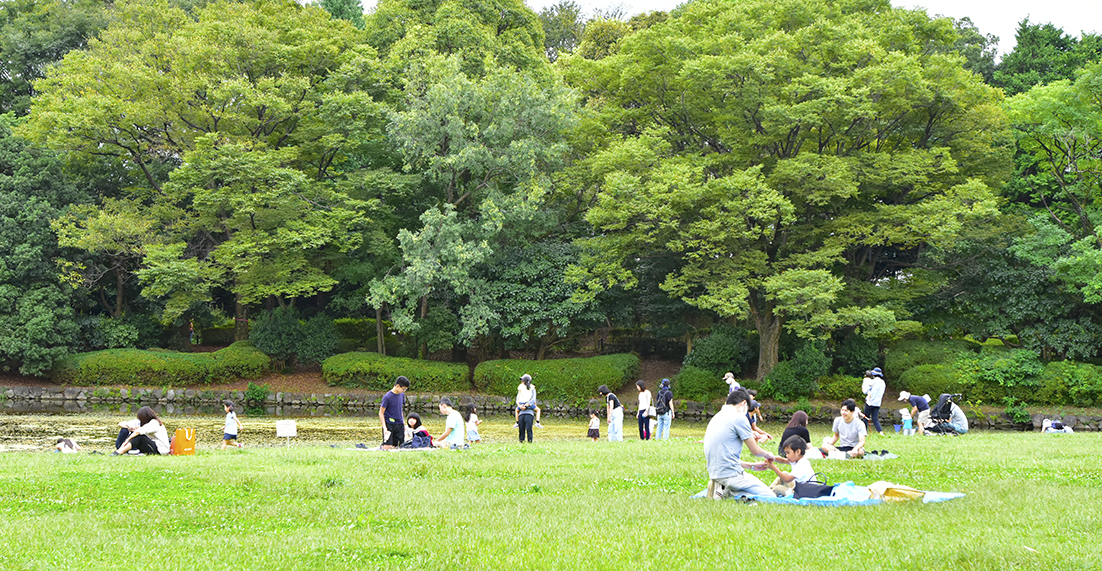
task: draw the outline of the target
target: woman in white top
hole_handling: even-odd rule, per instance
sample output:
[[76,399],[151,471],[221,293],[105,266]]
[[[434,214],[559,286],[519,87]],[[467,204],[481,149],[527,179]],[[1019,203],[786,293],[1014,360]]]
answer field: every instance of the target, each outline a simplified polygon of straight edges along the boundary
[[646,387],[644,381],[640,380],[636,383],[639,393],[639,401],[637,414],[640,438],[642,440],[649,440],[651,436],[650,421],[650,416],[649,412],[652,406],[652,394]]
[[131,450],[137,450],[144,454],[153,454],[164,455],[169,453],[170,445],[167,430],[162,422],[150,407],[141,407],[136,414],[137,419],[128,423],[121,423],[123,430],[129,430],[129,434],[113,454],[118,455],[125,454]]

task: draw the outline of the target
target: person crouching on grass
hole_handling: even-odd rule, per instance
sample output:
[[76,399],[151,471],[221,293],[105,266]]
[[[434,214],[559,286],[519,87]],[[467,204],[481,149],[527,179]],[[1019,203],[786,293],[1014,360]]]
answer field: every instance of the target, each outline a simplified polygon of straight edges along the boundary
[[[745,390],[740,388],[730,393],[720,411],[709,421],[703,441],[703,445],[709,477],[721,487],[716,494],[717,499],[737,495],[760,496],[775,495],[763,482],[752,476],[745,474],[744,469],[763,470],[767,468],[767,461],[773,459],[774,455],[760,447],[751,428],[747,415],[750,396]],[[753,464],[741,461],[740,456],[744,443],[754,456],[765,458],[766,462]]]
[[436,440],[443,448],[459,449],[464,448],[465,444],[464,424],[462,416],[458,411],[454,410],[451,400],[445,397],[440,400],[439,407],[440,414],[446,417],[445,426],[445,430]]
[[136,414],[136,426],[119,424],[125,430],[129,430],[129,435],[119,445],[113,455],[123,455],[133,449],[148,455],[167,455],[170,451],[170,444],[167,430],[162,422],[150,407],[141,407]]

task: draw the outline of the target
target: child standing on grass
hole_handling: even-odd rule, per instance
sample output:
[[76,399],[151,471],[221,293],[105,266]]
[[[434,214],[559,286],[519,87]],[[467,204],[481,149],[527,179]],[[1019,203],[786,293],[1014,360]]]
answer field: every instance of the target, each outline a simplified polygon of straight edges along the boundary
[[477,426],[483,422],[477,417],[475,405],[471,404],[466,407],[466,411],[465,418],[467,439],[469,443],[480,443],[481,441]]
[[599,432],[600,420],[596,410],[590,410],[590,418],[588,427],[587,436],[589,438],[594,442],[598,441],[600,437],[600,430]]
[[243,444],[236,442],[238,435],[242,425],[235,412],[235,407],[233,402],[229,400],[224,400],[224,409],[226,414],[223,438],[221,449],[225,449],[229,446],[234,446],[238,448],[243,448]]
[[904,408],[900,410],[902,417],[902,435],[909,436],[914,434],[913,421],[910,409]]

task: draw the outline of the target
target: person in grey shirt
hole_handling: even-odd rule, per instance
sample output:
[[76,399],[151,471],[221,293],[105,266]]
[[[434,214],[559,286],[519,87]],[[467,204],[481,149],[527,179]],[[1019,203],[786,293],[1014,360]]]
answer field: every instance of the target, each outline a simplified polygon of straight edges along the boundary
[[703,441],[703,445],[709,477],[720,486],[717,490],[716,497],[721,498],[739,495],[756,496],[760,495],[771,496],[775,495],[761,480],[745,473],[743,469],[763,470],[767,469],[767,462],[753,464],[741,461],[741,454],[744,443],[753,455],[770,461],[774,458],[773,454],[764,450],[758,445],[746,416],[750,395],[742,388],[731,391],[722,409],[709,422]]
[[841,415],[834,420],[833,429],[833,436],[825,442],[821,450],[825,456],[834,451],[841,451],[851,458],[860,458],[866,453],[864,448],[867,436],[867,429],[864,423],[857,418],[856,405],[854,399],[846,399],[841,406]]
[[963,410],[955,403],[951,403],[951,408],[949,424],[958,434],[964,434],[968,432],[969,428],[969,422]]

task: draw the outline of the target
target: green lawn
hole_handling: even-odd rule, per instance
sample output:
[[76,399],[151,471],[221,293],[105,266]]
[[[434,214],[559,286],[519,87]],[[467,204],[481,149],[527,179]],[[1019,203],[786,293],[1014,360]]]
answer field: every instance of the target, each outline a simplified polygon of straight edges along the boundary
[[[333,423],[348,431],[326,442],[308,438],[288,448],[272,445],[264,419],[247,419],[243,440],[254,444],[242,451],[217,452],[209,432],[195,457],[120,457],[23,452],[0,453],[0,570],[121,569],[131,570],[254,569],[887,569],[1098,569],[1102,531],[1102,434],[1053,435],[981,432],[961,437],[874,437],[869,448],[886,448],[902,457],[891,461],[814,461],[815,467],[834,481],[852,480],[862,485],[883,479],[924,489],[965,492],[967,497],[941,504],[909,503],[868,507],[826,508],[761,505],[689,499],[707,484],[699,439],[705,425],[676,423],[675,440],[640,443],[629,425],[627,443],[583,441],[584,421],[548,420],[533,446],[512,442],[511,419],[488,421],[481,432],[491,441],[466,452],[352,452],[344,447],[369,438],[371,419],[313,419],[301,421],[300,432]],[[433,419],[432,432],[440,433],[441,419]],[[812,436],[821,437],[828,427],[817,426]]]

